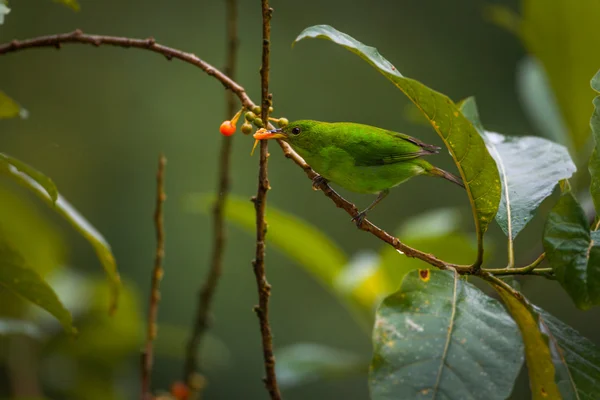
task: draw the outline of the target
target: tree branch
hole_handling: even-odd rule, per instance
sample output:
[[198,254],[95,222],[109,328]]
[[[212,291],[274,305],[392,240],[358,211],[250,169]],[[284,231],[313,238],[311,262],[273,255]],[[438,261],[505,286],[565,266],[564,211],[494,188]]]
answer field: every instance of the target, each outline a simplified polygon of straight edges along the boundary
[[[257,195],[252,198],[256,212],[256,251],[255,258],[252,263],[258,290],[259,304],[253,308],[259,320],[262,341],[263,357],[266,376],[263,380],[272,400],[280,400],[281,396],[277,383],[275,371],[275,362],[273,351],[272,335],[269,320],[269,302],[271,287],[266,278],[265,259],[265,237],[267,230],[267,225],[265,219],[265,213],[267,197],[267,193],[270,188],[268,177],[268,141],[263,140],[260,144],[260,153]],[[272,98],[269,92],[270,48],[270,25],[273,9],[269,7],[268,0],[261,0],[262,10],[262,24],[263,28],[262,63],[260,71],[261,79],[261,117],[263,121],[267,121]]]
[[[256,106],[246,93],[244,88],[227,76],[195,55],[155,43],[154,38],[142,39],[136,39],[121,37],[93,35],[84,34],[79,29],[74,32],[33,38],[21,41],[15,40],[0,46],[0,55],[31,48],[48,47],[60,48],[62,44],[73,43],[90,44],[95,46],[106,45],[118,46],[127,48],[132,47],[148,50],[164,55],[169,60],[176,58],[199,68],[222,83],[226,88],[231,90],[240,100],[243,106],[251,110]],[[393,247],[408,257],[419,259],[435,267],[442,269],[455,268],[459,274],[471,274],[475,271],[468,265],[458,265],[446,262],[432,255],[406,245],[397,238],[368,221],[364,220],[359,229],[370,233]],[[338,194],[326,183],[321,183],[319,187],[327,197],[331,199],[337,207],[345,210],[350,216],[355,217],[359,211],[354,204],[344,199]],[[286,156],[303,169],[307,176],[312,180],[317,174],[287,143],[277,140]],[[273,125],[267,124],[268,128],[272,129]]]
[[164,187],[164,172],[166,161],[165,157],[161,154],[158,165],[157,178],[156,207],[154,215],[154,219],[156,234],[156,248],[155,261],[152,275],[151,286],[149,301],[147,336],[145,348],[142,354],[141,391],[141,400],[149,400],[152,398],[151,389],[151,374],[153,363],[153,342],[157,334],[157,324],[158,306],[160,299],[159,285],[163,275],[164,241],[163,204],[166,198]]
[[[199,294],[197,312],[192,335],[187,345],[184,378],[188,386],[192,391],[192,399],[202,390],[203,379],[198,379],[197,371],[199,366],[201,345],[202,339],[210,324],[210,310],[218,282],[222,272],[223,256],[226,243],[226,230],[224,220],[224,209],[230,186],[230,163],[233,136],[223,136],[221,146],[219,162],[219,181],[217,189],[217,197],[213,206],[213,247],[211,257],[210,268]],[[225,75],[234,80],[237,61],[238,35],[237,22],[237,0],[226,0],[227,57],[225,69]],[[226,119],[230,118],[235,113],[236,105],[236,97],[232,91],[227,91],[226,96]]]

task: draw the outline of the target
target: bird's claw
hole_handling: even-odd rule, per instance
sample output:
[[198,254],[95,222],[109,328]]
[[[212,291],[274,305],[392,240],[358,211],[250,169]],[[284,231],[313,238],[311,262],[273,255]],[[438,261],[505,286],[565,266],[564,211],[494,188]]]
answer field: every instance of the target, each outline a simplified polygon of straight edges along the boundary
[[327,183],[327,180],[323,177],[320,175],[316,175],[312,180],[312,187],[314,191],[320,190],[320,186],[325,183]]
[[356,225],[358,227],[360,227],[365,219],[366,217],[366,213],[364,212],[359,212],[356,216],[351,219]]

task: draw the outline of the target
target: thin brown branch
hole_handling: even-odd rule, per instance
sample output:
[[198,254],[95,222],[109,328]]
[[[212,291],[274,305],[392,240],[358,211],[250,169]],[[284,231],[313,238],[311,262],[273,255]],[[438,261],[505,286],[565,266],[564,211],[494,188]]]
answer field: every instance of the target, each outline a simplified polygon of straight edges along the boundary
[[[201,364],[201,345],[204,333],[208,330],[210,323],[210,311],[219,279],[222,273],[223,256],[226,243],[226,230],[224,220],[224,208],[230,188],[230,163],[233,136],[223,136],[221,146],[218,171],[219,180],[217,190],[217,197],[214,203],[212,212],[213,226],[213,244],[210,264],[210,268],[199,294],[198,305],[193,331],[187,346],[184,378],[192,393],[192,398],[197,396],[204,386],[205,379],[199,379],[197,372]],[[237,0],[226,0],[227,59],[225,69],[225,75],[234,80],[237,61],[238,35],[237,21],[238,17]],[[236,111],[236,95],[229,90],[226,94],[226,119],[230,119]]]
[[[263,140],[260,144],[260,153],[257,195],[252,199],[254,203],[256,212],[256,251],[255,258],[252,263],[257,285],[259,304],[253,308],[259,320],[262,343],[265,372],[264,382],[271,399],[276,400],[282,399],[276,379],[272,334],[269,319],[269,302],[271,287],[266,278],[265,257],[265,238],[267,230],[267,224],[265,218],[265,213],[267,197],[267,193],[270,188],[268,177],[268,141]],[[261,79],[261,117],[264,122],[268,121],[269,108],[272,102],[272,97],[269,93],[270,51],[270,25],[273,9],[269,7],[269,0],[261,0],[263,33],[262,38],[262,63],[260,71]]]
[[[0,46],[0,55],[26,49],[42,47],[53,47],[60,48],[62,44],[73,43],[91,44],[95,46],[106,45],[118,46],[127,48],[132,47],[148,50],[164,55],[168,59],[175,58],[198,67],[221,82],[227,88],[237,95],[244,107],[251,109],[256,106],[246,93],[244,88],[211,65],[192,54],[158,44],[152,38],[146,39],[136,39],[121,37],[93,35],[85,34],[79,30],[69,33],[39,37],[21,41],[15,40]],[[369,232],[381,240],[389,244],[407,256],[419,259],[435,267],[443,269],[455,268],[459,274],[468,274],[473,272],[471,266],[451,264],[437,258],[433,255],[408,246],[395,237],[366,220],[358,227],[364,231]],[[321,183],[319,187],[338,207],[343,209],[353,217],[357,215],[359,211],[354,204],[346,200],[339,195],[326,183]],[[317,174],[288,144],[280,140],[279,144],[287,158],[293,161],[304,170],[308,177],[312,180]],[[268,128],[274,128],[269,124]]]
[[163,276],[164,242],[163,205],[166,198],[164,187],[164,182],[166,159],[161,153],[158,164],[157,179],[156,206],[154,216],[154,220],[156,235],[156,248],[155,259],[151,282],[151,287],[149,299],[149,304],[147,334],[145,348],[142,354],[141,379],[141,400],[149,400],[152,398],[151,391],[151,374],[153,363],[153,342],[157,334],[157,323],[158,307],[160,299],[160,282]]
[[167,60],[178,59],[195,66],[199,68],[209,75],[220,81],[225,87],[235,93],[244,105],[254,105],[245,92],[244,88],[238,84],[222,72],[193,54],[159,44],[152,37],[143,39],[101,35],[86,34],[78,29],[72,32],[38,37],[20,41],[16,40],[0,45],[0,55],[6,54],[23,50],[37,48],[52,47],[60,50],[63,44],[87,44],[97,47],[105,45],[127,48],[135,48],[147,50],[163,55]]

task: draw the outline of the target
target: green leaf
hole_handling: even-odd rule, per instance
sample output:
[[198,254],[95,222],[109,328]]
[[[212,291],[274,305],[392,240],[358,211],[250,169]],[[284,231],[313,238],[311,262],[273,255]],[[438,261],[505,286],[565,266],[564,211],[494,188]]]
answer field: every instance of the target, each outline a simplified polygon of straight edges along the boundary
[[12,177],[17,176],[20,174],[24,174],[39,184],[46,192],[54,204],[58,197],[58,191],[54,183],[51,179],[27,164],[0,152],[0,173],[5,173]]
[[358,55],[378,70],[397,87],[420,109],[447,146],[465,183],[468,196],[472,206],[479,245],[476,264],[481,264],[483,257],[483,235],[496,214],[500,200],[500,180],[494,160],[488,152],[482,139],[473,125],[460,111],[456,104],[446,96],[431,89],[419,82],[402,76],[394,66],[373,47],[369,47],[328,25],[317,25],[305,29],[296,39],[294,43],[306,38],[322,38],[331,40]]
[[439,398],[450,399],[505,399],[509,396],[523,361],[523,347],[516,324],[498,301],[489,297],[473,285],[460,278],[452,271],[428,270],[410,272],[404,279],[399,291],[386,298],[378,310],[373,334],[374,354],[369,378],[371,395],[374,400]]
[[70,8],[74,11],[80,11],[80,6],[78,1],[76,0],[53,0],[54,2],[62,4]]
[[[590,191],[597,215],[600,215],[600,110],[600,96],[596,96],[593,101],[594,111],[590,120],[590,125],[594,141],[594,148],[590,158],[588,168],[591,176]],[[600,93],[600,71],[598,71],[591,81],[591,87],[598,93]]]
[[502,195],[496,219],[501,228],[512,242],[525,226],[534,216],[537,209],[544,199],[551,195],[558,182],[572,176],[576,168],[566,148],[558,144],[542,138],[529,136],[514,137],[506,136],[493,132],[485,131],[480,121],[474,97],[469,97],[461,103],[461,111],[472,121],[484,139],[490,153],[495,160],[499,170],[502,188]]
[[557,279],[573,300],[579,309],[588,309],[594,305],[600,304],[600,231],[589,232],[587,217],[571,191],[564,192],[549,214],[546,222],[543,239],[543,243],[549,263],[552,268]]
[[575,330],[540,308],[532,306],[537,315],[542,331],[546,334],[553,349],[552,353],[553,361],[558,371],[556,381],[561,392],[566,399],[596,399],[600,394],[600,348]]
[[1,26],[4,22],[4,19],[6,15],[10,13],[10,8],[8,8],[6,4],[0,2],[0,24]]
[[[268,205],[266,213],[269,233],[266,240],[272,244],[289,257],[297,262],[321,282],[327,286],[332,287],[336,277],[347,262],[347,257],[337,245],[317,228],[294,216]],[[255,233],[255,213],[254,206],[249,199],[244,199],[230,194],[225,206],[225,218],[249,232]],[[207,213],[215,196],[206,194],[197,194],[188,197],[186,206],[189,211]]]
[[283,348],[277,351],[275,355],[277,361],[276,366],[276,372],[279,385],[283,387],[292,387],[323,379],[328,380],[338,378],[344,378],[353,375],[367,372],[368,361],[353,353],[318,344],[308,343],[298,343]]
[[0,242],[0,286],[28,300],[42,308],[54,316],[60,322],[67,333],[73,334],[77,333],[72,324],[72,317],[69,311],[65,308],[52,288],[35,271],[25,264],[24,260],[20,255],[10,248],[6,242]]
[[528,305],[518,300],[503,289],[493,285],[501,297],[519,327],[525,347],[525,355],[529,376],[530,387],[533,400],[552,399],[561,399],[558,387],[555,381],[555,370],[547,336],[540,329],[540,324],[539,315]]
[[520,301],[500,288],[495,287],[519,326],[523,337],[533,399],[560,399],[559,390],[564,399],[595,399],[600,392],[600,348],[573,329],[542,309],[530,304],[526,300]]
[[572,149],[572,142],[568,134],[568,129],[561,115],[560,109],[557,103],[556,98],[550,86],[549,80],[541,63],[533,57],[529,56],[520,61],[517,70],[517,88],[519,97],[524,107],[524,110],[534,126],[538,127],[538,132],[552,140],[562,144]]
[[600,40],[600,32],[597,28],[598,16],[600,12],[600,2],[592,0],[573,1],[569,0],[522,0],[522,13],[521,37],[527,50],[534,55],[543,65],[576,149],[581,151],[587,143],[589,136],[589,117],[592,112],[591,101],[594,96],[589,87],[589,77],[595,73],[600,65],[600,52],[594,50]]
[[[4,119],[13,118],[19,116],[23,118],[27,118],[27,111],[21,107],[18,103],[4,93],[5,92],[0,91],[0,119]],[[0,9],[0,16],[2,15]]]
[[[56,199],[52,198],[51,191],[49,191],[36,180],[39,176],[35,179],[29,175],[32,171],[38,172],[32,169],[26,169],[27,173],[13,166],[9,170],[13,178],[21,185],[29,189],[48,204],[60,215],[72,225],[93,247],[97,255],[112,286],[110,298],[109,312],[112,313],[116,310],[119,290],[121,284],[114,257],[111,250],[110,246],[102,235],[62,196],[56,192]],[[24,166],[29,167],[21,163],[20,168]]]

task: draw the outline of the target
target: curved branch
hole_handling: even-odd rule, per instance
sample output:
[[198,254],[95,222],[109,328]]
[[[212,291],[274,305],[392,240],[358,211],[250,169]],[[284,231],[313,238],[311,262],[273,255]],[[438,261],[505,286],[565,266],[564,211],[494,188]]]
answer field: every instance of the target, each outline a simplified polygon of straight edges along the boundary
[[[265,216],[267,197],[267,193],[270,188],[268,177],[268,141],[260,141],[260,152],[257,195],[252,198],[256,213],[256,249],[255,258],[252,262],[258,293],[258,305],[253,308],[258,318],[262,341],[263,359],[265,371],[264,384],[272,400],[280,400],[281,396],[277,381],[275,369],[275,360],[273,352],[273,339],[271,326],[269,320],[269,302],[271,291],[271,286],[266,279],[265,252],[265,238],[267,231]],[[271,18],[273,12],[268,0],[261,0],[262,14],[262,61],[260,70],[261,82],[261,116],[263,121],[268,121],[269,108],[273,97],[269,93],[270,47]]]
[[[138,39],[122,37],[86,34],[79,30],[68,33],[38,37],[20,41],[16,40],[0,45],[0,55],[27,49],[47,47],[53,47],[60,49],[63,44],[79,43],[97,46],[106,45],[128,48],[137,48],[151,51],[165,56],[168,60],[177,59],[196,66],[219,81],[239,98],[243,106],[249,109],[253,109],[255,104],[246,93],[244,88],[210,64],[204,61],[192,53],[188,53],[156,43],[155,38]],[[432,255],[406,245],[397,238],[365,219],[358,228],[364,231],[369,232],[381,240],[389,244],[406,256],[419,259],[435,267],[443,269],[455,268],[459,274],[470,274],[474,272],[471,266],[457,265],[443,261]],[[339,195],[326,183],[321,183],[319,187],[338,207],[343,209],[354,218],[359,212],[356,206]],[[286,157],[290,159],[303,169],[308,177],[312,179],[318,174],[286,143],[280,140],[278,142]],[[272,130],[273,125],[267,125]]]
[[169,60],[178,59],[199,68],[209,75],[214,77],[219,81],[228,89],[235,93],[244,106],[252,108],[254,104],[247,95],[244,88],[220,71],[194,54],[186,52],[156,43],[155,39],[151,37],[145,39],[100,35],[86,34],[78,29],[72,32],[37,37],[20,41],[16,40],[0,45],[0,55],[6,54],[27,49],[50,47],[60,49],[63,44],[86,44],[98,47],[104,45],[128,48],[135,48],[147,50],[163,55]]

